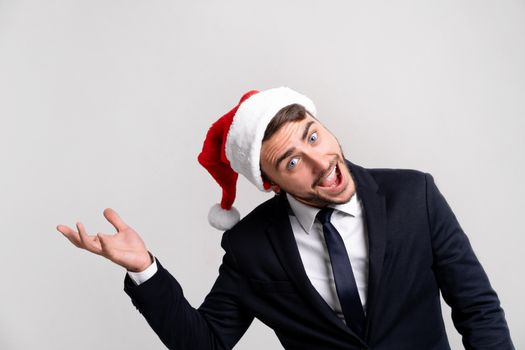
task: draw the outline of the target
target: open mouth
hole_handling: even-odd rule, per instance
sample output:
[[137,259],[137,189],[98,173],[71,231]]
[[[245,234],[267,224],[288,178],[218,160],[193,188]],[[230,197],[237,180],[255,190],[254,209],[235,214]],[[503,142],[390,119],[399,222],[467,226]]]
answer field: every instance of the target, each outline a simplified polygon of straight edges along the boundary
[[318,182],[316,186],[333,191],[335,191],[339,189],[339,188],[342,184],[342,175],[338,165],[336,163],[331,171]]

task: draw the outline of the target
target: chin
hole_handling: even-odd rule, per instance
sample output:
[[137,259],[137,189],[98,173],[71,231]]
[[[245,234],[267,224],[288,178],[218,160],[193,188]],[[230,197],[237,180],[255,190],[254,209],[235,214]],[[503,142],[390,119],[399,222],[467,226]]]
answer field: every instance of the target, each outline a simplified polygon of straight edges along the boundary
[[343,204],[349,201],[353,195],[354,191],[348,191],[348,185],[344,192],[337,195],[332,195],[330,196],[323,193],[317,193],[307,196],[299,196],[295,194],[288,192],[295,198],[305,204],[316,207],[321,208],[331,205]]
[[335,196],[319,196],[322,198],[328,203],[326,204],[343,204],[349,201],[353,195],[355,191],[349,191],[348,185],[347,185],[342,193],[339,194]]

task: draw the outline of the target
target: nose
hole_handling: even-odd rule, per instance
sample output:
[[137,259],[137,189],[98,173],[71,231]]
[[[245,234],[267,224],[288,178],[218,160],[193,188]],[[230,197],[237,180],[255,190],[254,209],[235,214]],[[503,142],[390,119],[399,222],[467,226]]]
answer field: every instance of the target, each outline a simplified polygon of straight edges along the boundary
[[303,156],[303,160],[307,161],[311,168],[312,174],[317,177],[318,176],[329,169],[331,160],[330,157],[316,150],[312,149],[307,153]]

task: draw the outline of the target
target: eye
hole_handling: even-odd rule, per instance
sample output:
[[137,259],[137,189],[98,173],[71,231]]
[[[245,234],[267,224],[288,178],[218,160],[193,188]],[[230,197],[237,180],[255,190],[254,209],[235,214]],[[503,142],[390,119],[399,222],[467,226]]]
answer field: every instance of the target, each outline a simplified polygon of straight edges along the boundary
[[317,132],[313,132],[310,136],[309,138],[309,142],[311,143],[316,141],[318,138]]
[[288,163],[287,168],[290,169],[294,168],[297,164],[298,162],[298,158],[295,158],[291,159]]

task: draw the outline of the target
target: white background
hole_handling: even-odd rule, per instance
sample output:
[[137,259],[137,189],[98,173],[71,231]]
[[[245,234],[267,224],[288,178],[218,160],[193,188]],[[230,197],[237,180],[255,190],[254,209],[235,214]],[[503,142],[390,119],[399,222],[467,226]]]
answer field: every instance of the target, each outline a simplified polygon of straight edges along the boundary
[[[90,233],[114,231],[101,215],[104,208],[112,207],[142,235],[148,247],[179,280],[191,305],[199,306],[216,277],[221,258],[220,233],[207,225],[208,208],[220,199],[220,189],[196,160],[209,125],[236,104],[244,91],[287,85],[311,97],[317,105],[319,119],[338,137],[349,160],[366,167],[414,168],[431,173],[455,212],[500,297],[517,348],[525,347],[525,324],[523,267],[525,178],[525,3],[521,1],[257,1],[48,1],[0,0],[0,219],[2,243],[0,257],[0,349],[160,349],[164,347],[123,291],[124,270],[104,259],[76,249],[55,230],[55,225],[82,221]],[[238,345],[238,349],[281,349],[273,332],[256,320]],[[236,205],[244,215],[270,195],[262,193],[242,178]],[[461,341],[450,320],[448,308],[444,307],[451,348],[462,349]]]

